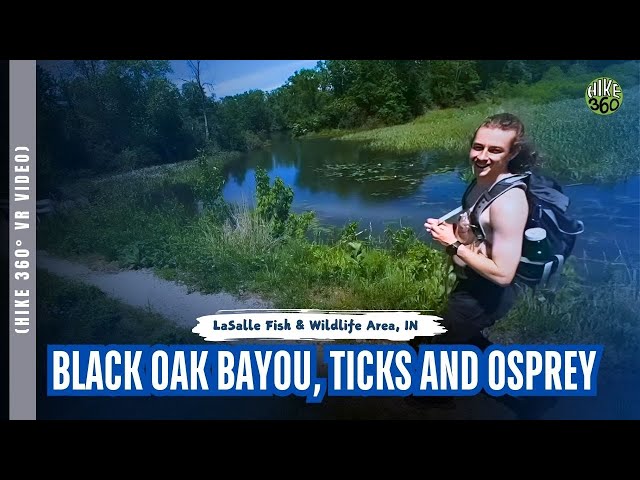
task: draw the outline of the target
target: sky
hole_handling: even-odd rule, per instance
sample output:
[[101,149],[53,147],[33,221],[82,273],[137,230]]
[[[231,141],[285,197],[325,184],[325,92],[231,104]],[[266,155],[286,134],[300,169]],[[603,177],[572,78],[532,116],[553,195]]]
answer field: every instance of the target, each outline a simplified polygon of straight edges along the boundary
[[[214,91],[207,85],[208,94],[214,93],[217,99],[255,89],[270,91],[283,85],[295,72],[305,68],[314,68],[319,60],[201,60],[201,75],[203,83],[211,83]],[[174,72],[167,77],[179,86],[186,80],[191,80],[192,76],[186,60],[171,60],[170,64]],[[37,62],[54,73],[61,73],[71,61],[63,60],[49,61],[45,60]]]
[[[254,89],[269,91],[281,86],[297,71],[304,68],[314,68],[319,60],[201,60],[201,75],[203,83],[212,83],[214,96],[219,99],[227,96],[239,94]],[[171,65],[174,73],[169,75],[170,79],[179,85],[186,80],[190,80],[192,76],[186,60],[172,60]]]

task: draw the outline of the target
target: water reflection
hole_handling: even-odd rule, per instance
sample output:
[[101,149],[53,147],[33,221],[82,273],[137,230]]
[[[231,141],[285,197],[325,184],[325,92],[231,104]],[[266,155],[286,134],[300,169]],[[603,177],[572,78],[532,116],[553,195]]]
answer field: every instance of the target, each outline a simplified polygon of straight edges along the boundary
[[[466,185],[461,178],[461,169],[466,168],[463,155],[457,158],[437,152],[401,155],[368,151],[358,144],[319,139],[300,141],[276,138],[270,149],[248,154],[229,168],[224,193],[226,199],[231,202],[254,201],[255,185],[255,167],[260,166],[267,170],[272,181],[278,176],[294,190],[293,211],[314,210],[321,222],[340,227],[351,221],[359,221],[364,228],[372,228],[374,237],[382,234],[386,226],[410,226],[426,239],[422,226],[426,217],[438,217],[457,206]],[[640,176],[612,185],[599,184],[567,186],[564,191],[571,197],[571,212],[585,223],[585,233],[579,237],[574,253],[579,257],[611,260],[624,256],[624,261],[638,265],[640,249]]]
[[319,139],[303,141],[289,140],[284,137],[274,139],[271,149],[250,153],[227,169],[231,186],[226,193],[231,194],[235,187],[252,187],[254,179],[250,178],[258,166],[265,168],[269,173],[271,178],[280,177],[297,191],[305,191],[314,195],[333,194],[342,199],[357,197],[364,203],[381,204],[392,198],[409,197],[416,194],[421,184],[427,176],[447,171],[452,171],[455,167],[455,160],[443,154],[431,153],[408,154],[402,155],[367,151],[358,144]]

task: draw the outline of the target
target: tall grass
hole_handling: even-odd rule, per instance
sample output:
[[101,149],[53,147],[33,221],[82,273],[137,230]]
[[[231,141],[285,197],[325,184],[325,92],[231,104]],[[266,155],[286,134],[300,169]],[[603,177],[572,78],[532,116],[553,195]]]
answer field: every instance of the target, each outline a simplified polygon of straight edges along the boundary
[[584,99],[566,100],[550,104],[530,106],[518,113],[529,127],[530,134],[546,159],[543,165],[544,169],[567,181],[586,182],[613,182],[640,173],[640,164],[638,160],[640,153],[640,87],[635,87],[625,92],[623,104],[616,113],[606,116],[597,115],[588,110]]
[[338,138],[342,140],[367,142],[370,148],[401,153],[427,150],[446,151],[452,154],[461,154],[467,151],[471,135],[479,123],[488,116],[499,111],[500,107],[489,102],[464,109],[457,108],[434,110],[406,124],[347,134]]
[[564,278],[564,285],[558,292],[538,291],[527,289],[521,293],[520,301],[505,319],[499,321],[491,330],[490,338],[494,341],[500,343],[595,344],[605,345],[604,366],[628,370],[640,370],[640,289],[633,281],[611,279],[595,284],[591,284],[573,275]]
[[563,100],[549,103],[535,104],[518,99],[506,99],[497,103],[488,102],[471,107],[432,111],[408,124],[343,135],[340,140],[366,142],[370,148],[401,153],[427,150],[444,151],[460,157],[460,166],[465,164],[472,134],[484,118],[492,114],[506,111],[518,115],[527,127],[528,135],[537,146],[545,159],[543,167],[546,172],[562,180],[575,182],[614,181],[640,173],[638,158],[640,154],[640,88],[636,85],[625,90],[623,103],[619,110],[612,115],[602,116],[592,113],[583,98]]
[[259,256],[263,255],[273,248],[278,240],[273,238],[268,223],[251,209],[246,200],[241,203],[232,206],[230,210],[230,216],[223,224],[219,232],[219,239],[214,234],[207,240],[214,242],[219,240],[222,245],[231,245],[250,256]]

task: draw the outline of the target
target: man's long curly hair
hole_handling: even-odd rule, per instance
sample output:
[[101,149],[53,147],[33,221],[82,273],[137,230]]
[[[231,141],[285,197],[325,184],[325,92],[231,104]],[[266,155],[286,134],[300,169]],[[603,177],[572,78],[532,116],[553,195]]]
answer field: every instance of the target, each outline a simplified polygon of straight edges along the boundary
[[512,158],[508,164],[508,168],[511,173],[522,173],[530,170],[539,165],[540,159],[538,154],[530,141],[525,135],[525,127],[522,121],[516,116],[510,113],[499,113],[491,116],[485,119],[477,128],[472,138],[472,143],[479,129],[484,127],[515,131],[516,135],[510,150],[513,154]]

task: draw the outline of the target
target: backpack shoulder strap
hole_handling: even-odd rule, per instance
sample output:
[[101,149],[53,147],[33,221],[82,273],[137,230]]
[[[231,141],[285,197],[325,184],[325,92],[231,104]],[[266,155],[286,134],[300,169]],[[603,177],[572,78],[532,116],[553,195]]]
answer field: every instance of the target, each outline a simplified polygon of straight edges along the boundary
[[479,197],[475,204],[471,208],[471,222],[476,228],[476,234],[478,237],[485,238],[485,233],[480,222],[480,216],[497,198],[513,188],[523,188],[526,192],[527,188],[527,180],[530,174],[529,172],[522,174],[512,175],[501,180],[493,185]]
[[476,184],[476,179],[474,178],[468,186],[463,194],[461,201],[462,208],[464,211],[465,207],[467,198],[469,194],[472,190]]

